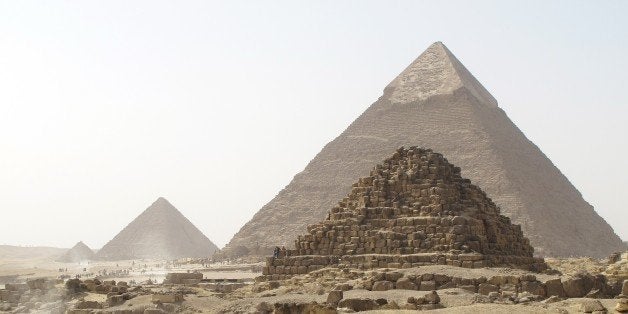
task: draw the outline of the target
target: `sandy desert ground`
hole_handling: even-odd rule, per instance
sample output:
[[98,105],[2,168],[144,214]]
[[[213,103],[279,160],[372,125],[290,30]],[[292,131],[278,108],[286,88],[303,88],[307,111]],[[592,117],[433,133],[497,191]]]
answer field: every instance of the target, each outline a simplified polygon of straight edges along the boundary
[[[410,312],[420,310],[430,310],[435,313],[574,313],[602,311],[612,314],[622,301],[621,290],[614,296],[588,291],[588,297],[561,297],[549,296],[551,280],[560,279],[564,285],[572,279],[587,273],[594,277],[603,275],[609,287],[614,285],[620,290],[624,280],[628,278],[628,251],[615,261],[586,258],[558,259],[546,259],[552,270],[539,273],[507,268],[489,268],[469,269],[444,265],[425,266],[416,268],[363,270],[328,268],[282,280],[271,280],[260,276],[263,263],[211,263],[201,260],[160,261],[148,260],[106,262],[59,263],[52,260],[57,251],[34,255],[5,255],[0,262],[1,291],[17,290],[20,294],[17,304],[3,300],[0,310],[11,313],[255,313],[263,312],[290,313],[332,313],[364,310],[376,313]],[[171,284],[163,283],[168,273],[192,274],[203,279]],[[413,287],[402,286],[401,282],[408,278],[425,284],[434,282],[436,286],[424,288],[421,284]],[[378,281],[396,283],[388,288],[377,288]],[[501,287],[496,291],[482,291],[491,284]],[[73,291],[69,281],[80,283],[80,287]],[[342,299],[334,301],[331,295],[339,293]]]

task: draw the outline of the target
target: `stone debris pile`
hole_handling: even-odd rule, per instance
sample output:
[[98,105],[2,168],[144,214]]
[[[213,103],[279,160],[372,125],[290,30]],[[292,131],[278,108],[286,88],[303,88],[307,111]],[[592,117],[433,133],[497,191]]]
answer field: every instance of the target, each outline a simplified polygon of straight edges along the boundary
[[359,179],[353,186],[351,193],[331,209],[326,220],[308,227],[308,234],[299,236],[295,242],[295,249],[288,250],[288,256],[280,258],[269,258],[263,273],[277,279],[297,274],[302,274],[331,265],[338,265],[359,268],[407,268],[433,264],[443,264],[471,268],[498,266],[510,266],[530,270],[541,271],[547,267],[542,259],[533,258],[533,248],[523,234],[520,227],[511,223],[510,219],[500,214],[500,210],[482,190],[460,175],[460,169],[449,163],[443,156],[428,149],[414,147],[402,148],[372,170],[370,176]]
[[45,278],[39,278],[30,280],[25,283],[6,283],[4,289],[0,289],[0,311],[12,311],[16,313],[24,313],[32,311],[36,311],[52,313],[63,313],[66,307],[62,301],[65,297],[66,293],[62,286],[58,286],[63,282],[59,280],[53,280]]
[[607,277],[612,278],[623,280],[628,279],[628,250],[623,252],[618,252],[611,255],[608,259],[608,265],[604,273]]

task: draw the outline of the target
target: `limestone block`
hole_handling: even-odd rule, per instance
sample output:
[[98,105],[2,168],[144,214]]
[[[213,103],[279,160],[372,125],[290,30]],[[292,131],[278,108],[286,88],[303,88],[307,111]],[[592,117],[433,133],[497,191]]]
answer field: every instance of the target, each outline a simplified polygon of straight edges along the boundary
[[436,281],[432,280],[422,280],[420,284],[420,286],[419,290],[422,291],[428,291],[435,290],[436,288]]
[[588,285],[587,280],[581,277],[577,277],[575,278],[570,278],[562,282],[562,285],[566,296],[570,298],[579,298],[585,296],[589,292],[592,285]]
[[499,276],[492,276],[488,281],[489,284],[500,286],[504,284],[508,283],[508,281],[506,277],[497,275]]
[[384,280],[380,281],[378,281],[374,282],[372,289],[372,291],[385,291],[394,289],[394,283],[390,281]]
[[600,301],[596,300],[593,300],[587,299],[580,302],[580,310],[585,313],[591,313],[595,311],[601,311],[606,314],[606,308],[602,305]]
[[395,282],[395,287],[396,289],[411,290],[417,290],[418,286],[414,282],[409,279],[405,277],[397,280],[396,284]]
[[[164,284],[183,284],[182,280],[187,279],[195,279],[199,281],[203,279],[203,274],[201,273],[168,273],[164,281]],[[115,285],[115,281],[114,280],[113,285]]]
[[523,274],[525,275],[521,275],[519,278],[520,281],[523,282],[527,281],[530,282],[536,281],[536,276],[532,274]]
[[102,309],[102,304],[96,301],[78,301],[75,305],[75,309]]
[[521,284],[521,291],[529,292],[530,293],[538,296],[545,297],[546,295],[546,290],[545,286],[541,283],[537,281],[522,281]]
[[339,301],[343,299],[343,291],[341,290],[332,290],[329,294],[327,298],[327,303],[335,307],[336,306],[337,306]]
[[499,291],[499,287],[495,285],[487,283],[482,283],[478,285],[478,293],[483,295],[487,295],[492,292],[497,292]]
[[153,294],[151,297],[151,301],[154,303],[158,303],[156,302],[163,303],[174,303],[183,301],[183,295],[178,293],[172,293],[168,294]]
[[378,305],[374,300],[366,298],[349,298],[347,299],[342,299],[338,304],[338,308],[348,308],[352,310],[357,312],[362,311],[368,311],[376,309]]
[[425,295],[424,297],[427,303],[432,304],[436,304],[440,303],[440,298],[436,291],[431,291],[431,292]]
[[505,292],[518,293],[520,290],[517,285],[508,283],[506,284],[504,284],[500,285],[500,290],[501,292]]
[[385,277],[387,281],[395,282],[404,276],[402,275],[404,274],[397,272],[389,272],[385,274]]
[[477,287],[474,285],[459,285],[458,288],[466,290],[473,293],[477,293]]
[[111,295],[113,296],[108,296],[106,302],[108,306],[114,306],[122,304],[126,301],[125,300],[124,296],[120,295]]
[[616,311],[620,313],[627,313],[628,311],[628,299],[624,298],[621,298],[616,305],[615,310]]
[[565,292],[560,278],[555,278],[557,279],[552,279],[548,280],[544,283],[546,288],[546,295],[549,296],[565,297]]

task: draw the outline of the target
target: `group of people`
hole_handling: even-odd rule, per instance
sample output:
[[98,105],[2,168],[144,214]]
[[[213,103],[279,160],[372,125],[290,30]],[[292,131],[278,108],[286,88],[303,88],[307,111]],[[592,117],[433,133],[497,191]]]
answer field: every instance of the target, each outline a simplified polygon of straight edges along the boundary
[[286,246],[283,246],[280,248],[276,246],[273,251],[273,257],[278,258],[282,257],[286,257],[287,255],[287,251],[285,247]]

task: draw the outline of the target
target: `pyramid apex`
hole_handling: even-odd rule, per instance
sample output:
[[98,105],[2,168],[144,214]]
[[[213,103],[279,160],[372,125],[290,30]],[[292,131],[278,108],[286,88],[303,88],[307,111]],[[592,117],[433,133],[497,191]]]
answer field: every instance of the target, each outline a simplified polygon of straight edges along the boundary
[[158,197],[155,201],[98,251],[97,258],[107,260],[144,258],[161,259],[174,259],[182,257],[208,257],[219,248],[215,245],[175,207],[163,197]]
[[172,206],[171,204],[166,198],[162,197],[158,197],[157,200],[154,201],[151,207],[157,205],[167,205]]
[[481,103],[489,107],[497,107],[497,101],[451,52],[440,40],[432,44],[385,88],[384,92],[384,96],[393,103],[407,103],[425,100],[433,96],[452,94],[456,91],[464,88],[469,92]]

